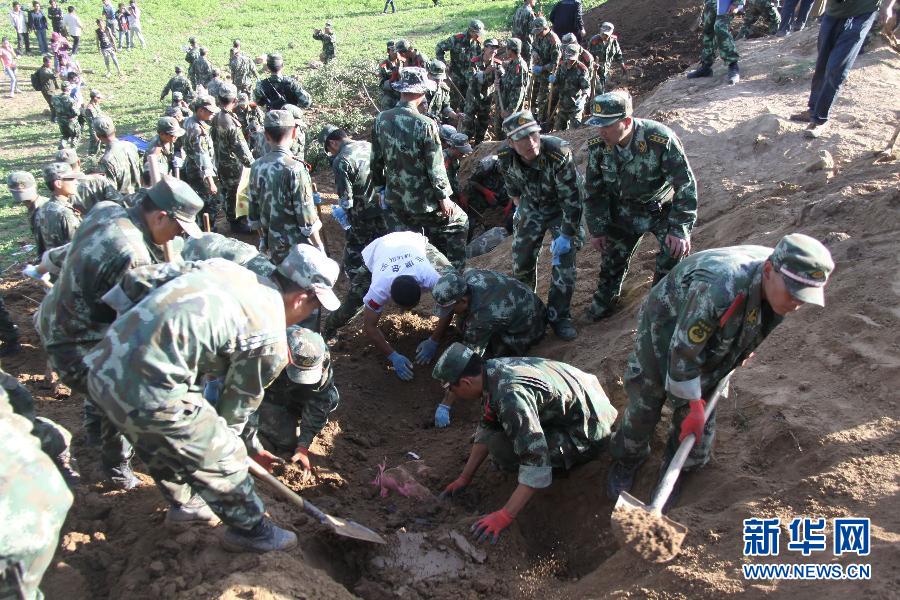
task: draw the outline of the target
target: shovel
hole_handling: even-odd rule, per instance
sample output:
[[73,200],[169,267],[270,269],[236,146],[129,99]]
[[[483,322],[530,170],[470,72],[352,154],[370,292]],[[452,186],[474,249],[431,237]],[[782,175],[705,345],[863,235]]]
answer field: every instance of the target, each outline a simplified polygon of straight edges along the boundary
[[258,479],[268,484],[270,488],[283,498],[304,511],[338,535],[358,540],[386,545],[386,540],[370,529],[353,521],[337,518],[325,513],[308,501],[304,499],[271,474],[263,467],[248,457],[247,464],[250,473]]
[[[644,559],[654,562],[663,563],[670,561],[678,555],[688,531],[687,527],[663,515],[662,510],[671,493],[689,453],[695,442],[695,434],[689,434],[680,444],[655,491],[649,506],[626,492],[621,492],[611,517],[612,528],[621,546],[628,547]],[[708,420],[718,401],[727,386],[734,371],[732,371],[719,382],[707,404],[704,413],[704,423]]]

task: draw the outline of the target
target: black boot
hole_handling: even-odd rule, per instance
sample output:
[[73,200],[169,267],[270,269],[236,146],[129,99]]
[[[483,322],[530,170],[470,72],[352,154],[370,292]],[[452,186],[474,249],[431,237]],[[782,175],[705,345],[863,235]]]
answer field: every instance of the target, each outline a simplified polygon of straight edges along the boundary
[[706,77],[712,76],[713,72],[711,65],[701,64],[698,68],[687,73],[687,78],[690,79]]
[[728,81],[730,85],[736,85],[740,80],[740,74],[738,64],[736,61],[728,66]]
[[610,467],[607,484],[607,495],[612,500],[617,500],[621,493],[630,491],[633,485],[636,472],[643,461],[632,462],[614,461]]

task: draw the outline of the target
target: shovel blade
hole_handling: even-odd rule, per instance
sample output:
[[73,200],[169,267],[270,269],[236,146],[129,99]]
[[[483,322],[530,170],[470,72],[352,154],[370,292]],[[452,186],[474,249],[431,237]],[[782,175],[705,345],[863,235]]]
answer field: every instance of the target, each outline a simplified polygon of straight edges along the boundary
[[380,544],[387,544],[386,540],[374,531],[354,521],[343,519],[326,514],[326,523],[332,531],[338,535],[362,541]]
[[613,533],[621,546],[627,548],[645,560],[658,563],[665,563],[675,558],[679,553],[688,531],[687,527],[661,514],[651,510],[646,504],[626,492],[622,492],[617,500],[611,519]]

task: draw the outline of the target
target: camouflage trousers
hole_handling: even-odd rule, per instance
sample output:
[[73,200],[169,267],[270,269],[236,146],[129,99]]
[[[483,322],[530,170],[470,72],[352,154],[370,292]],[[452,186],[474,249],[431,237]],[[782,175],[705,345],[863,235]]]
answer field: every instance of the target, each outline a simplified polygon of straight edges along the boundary
[[451,88],[450,102],[453,110],[459,112],[464,108],[468,85],[466,77],[454,70],[450,70],[448,74],[451,84],[449,87]]
[[548,104],[549,100],[550,86],[548,75],[543,72],[533,77],[533,82],[531,104],[531,111],[537,122],[541,123],[549,117],[549,108]]
[[[512,247],[514,277],[536,291],[536,270],[545,235],[549,231],[554,241],[561,233],[562,212],[558,211],[548,214],[538,210],[524,208],[520,205],[514,224]],[[576,279],[576,253],[581,244],[580,235],[572,240],[572,250],[560,257],[559,264],[551,265],[551,280],[547,303],[548,321],[552,323],[571,318],[570,306]]]
[[93,127],[86,127],[88,134],[88,151],[87,149],[88,156],[93,157],[97,156],[100,152],[100,141],[93,129]]
[[210,224],[213,232],[217,231],[216,221],[222,206],[222,191],[221,189],[215,194],[210,193],[204,180],[185,175],[184,179],[197,194],[203,202],[203,209],[197,214],[196,221],[201,230],[205,230],[203,216],[205,214],[209,215]]
[[418,232],[422,232],[428,239],[454,267],[457,271],[462,272],[465,267],[466,255],[466,245],[468,237],[468,216],[462,208],[454,204],[453,214],[448,218],[438,211],[427,213],[412,213],[395,209],[394,213],[405,230]]
[[[611,440],[610,453],[614,459],[631,465],[641,462],[650,454],[650,442],[667,398],[665,384],[667,369],[666,358],[655,355],[651,333],[653,325],[651,315],[642,310],[635,345],[625,368],[624,385],[628,400],[622,419]],[[708,462],[715,435],[715,410],[706,422],[702,438],[699,443],[694,445],[685,464],[685,469],[703,466]],[[672,420],[667,436],[666,456],[673,456],[678,447],[681,424],[689,412],[689,404],[673,408]],[[711,390],[704,390],[704,397],[708,394]]]
[[77,148],[81,133],[81,128],[78,122],[77,118],[69,119],[65,119],[59,118],[58,122],[61,138],[61,143],[70,148],[76,149]]
[[594,80],[593,85],[593,96],[600,95],[606,92],[606,87],[609,76],[609,73],[607,69],[597,70]]
[[461,132],[466,134],[472,141],[473,145],[477,145],[483,142],[487,131],[490,125],[491,100],[490,98],[485,102],[475,102],[467,101],[465,105],[465,118],[462,127]]
[[670,255],[664,241],[668,231],[667,210],[663,209],[647,228],[635,226],[635,223],[610,225],[607,232],[607,246],[602,255],[600,271],[598,277],[597,287],[593,295],[590,311],[592,317],[599,318],[608,315],[618,300],[633,255],[644,233],[651,233],[657,238],[660,247],[656,257],[654,284],[664,277],[679,261]]
[[134,409],[126,413],[122,412],[120,404],[114,400],[100,403],[109,418],[133,444],[138,455],[144,462],[165,499],[173,506],[183,505],[195,494],[199,495],[225,524],[243,530],[250,530],[263,518],[264,506],[256,492],[246,464],[247,454],[244,444],[199,392],[189,392],[182,400],[174,400],[166,407],[155,410]]
[[19,340],[19,331],[18,327],[13,321],[8,310],[5,306],[2,296],[0,296],[0,342],[7,343],[13,343]]
[[[594,443],[585,451],[579,450],[565,431],[550,429],[545,429],[543,433],[549,450],[550,466],[554,469],[567,470],[598,458],[607,445],[606,439]],[[520,465],[520,460],[515,451],[512,440],[502,431],[482,430],[476,433],[475,442],[486,444],[488,448],[490,458],[500,470],[512,473],[518,472]]]
[[[230,224],[236,220],[235,214],[238,186],[239,186],[242,169],[240,165],[236,167],[220,165],[218,169],[218,173],[219,191],[223,200],[226,217]],[[215,231],[215,222],[211,220],[211,225]]]
[[723,15],[717,16],[717,0],[706,0],[702,15],[702,48],[700,62],[703,65],[711,66],[715,61],[717,53],[728,66],[738,61],[739,57],[730,28],[732,20],[732,15]]
[[[527,355],[530,349],[537,344],[544,338],[548,322],[547,317],[547,310],[541,302],[538,311],[530,317],[528,330],[524,331],[513,332],[507,331],[497,331],[493,332],[484,353],[485,357],[515,357]],[[467,341],[464,331],[463,333],[463,342]]]
[[342,269],[344,273],[351,281],[356,273],[365,268],[362,256],[362,250],[370,243],[376,239],[390,232],[386,221],[383,215],[379,214],[375,216],[351,217],[351,228],[345,232],[345,244],[342,262]]
[[768,23],[768,31],[769,35],[774,35],[777,31],[781,22],[781,17],[777,7],[777,0],[750,0],[745,6],[743,18],[743,24],[738,34],[737,38],[748,37],[752,32],[753,28],[757,21],[761,19]]
[[504,227],[495,227],[486,231],[468,243],[466,252],[469,259],[486,254],[495,248],[506,239],[509,235]]
[[13,412],[29,420],[34,425],[30,433],[39,440],[43,452],[56,462],[61,455],[68,452],[71,444],[71,433],[60,425],[49,419],[37,416],[32,395],[17,379],[0,369],[0,385],[8,395]]
[[578,107],[571,110],[564,110],[561,106],[557,112],[555,120],[554,129],[559,131],[563,131],[571,128],[574,129],[582,126],[583,107]]
[[53,98],[51,94],[50,94],[45,91],[41,91],[41,93],[49,107],[50,113],[50,118],[51,122],[56,120],[56,110],[53,102]]
[[[325,323],[324,336],[327,340],[340,328],[350,322],[359,312],[363,307],[363,299],[371,284],[372,273],[363,265],[352,278],[350,287],[346,295],[341,301],[341,305],[338,310],[329,314]],[[428,243],[425,250],[426,256],[431,264],[439,274],[443,274],[455,268],[447,258],[432,244]]]

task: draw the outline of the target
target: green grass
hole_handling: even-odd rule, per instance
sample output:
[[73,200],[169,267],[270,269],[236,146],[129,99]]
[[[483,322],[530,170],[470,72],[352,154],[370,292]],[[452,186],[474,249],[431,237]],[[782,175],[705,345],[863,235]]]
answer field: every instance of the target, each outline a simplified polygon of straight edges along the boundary
[[[165,0],[145,0],[139,3],[142,9],[142,28],[149,47],[118,53],[124,77],[104,78],[105,68],[96,48],[92,24],[101,9],[99,1],[72,1],[86,27],[78,59],[91,86],[106,94],[105,107],[116,123],[120,133],[150,134],[165,106],[157,98],[176,65],[186,66],[183,49],[189,36],[197,36],[200,45],[207,47],[212,64],[227,73],[227,61],[232,40],[240,38],[244,50],[253,56],[275,51],[283,53],[288,70],[296,73],[312,94],[318,109],[311,115],[310,132],[315,132],[326,119],[362,134],[374,112],[359,92],[360,85],[366,83],[377,102],[375,66],[384,55],[386,41],[407,38],[430,58],[438,41],[465,28],[470,19],[482,19],[491,37],[507,38],[508,23],[519,1],[513,0],[441,0],[436,8],[430,0],[394,0],[399,12],[382,16],[383,0],[192,0],[188,2]],[[0,177],[4,183],[9,171],[23,169],[37,173],[53,154],[59,131],[44,115],[45,103],[38,92],[28,91],[25,107],[17,110],[6,109],[0,117]],[[0,187],[0,271],[18,258],[10,253],[31,241],[23,210],[13,206],[5,185]],[[330,19],[338,36],[337,61],[318,72],[307,68],[309,62],[317,59],[322,45],[311,37],[313,28],[320,28]],[[19,77],[22,87],[30,90],[29,74],[39,66],[38,56],[20,59]],[[600,4],[605,0],[586,0],[585,10]],[[548,13],[552,2],[543,4]]]

